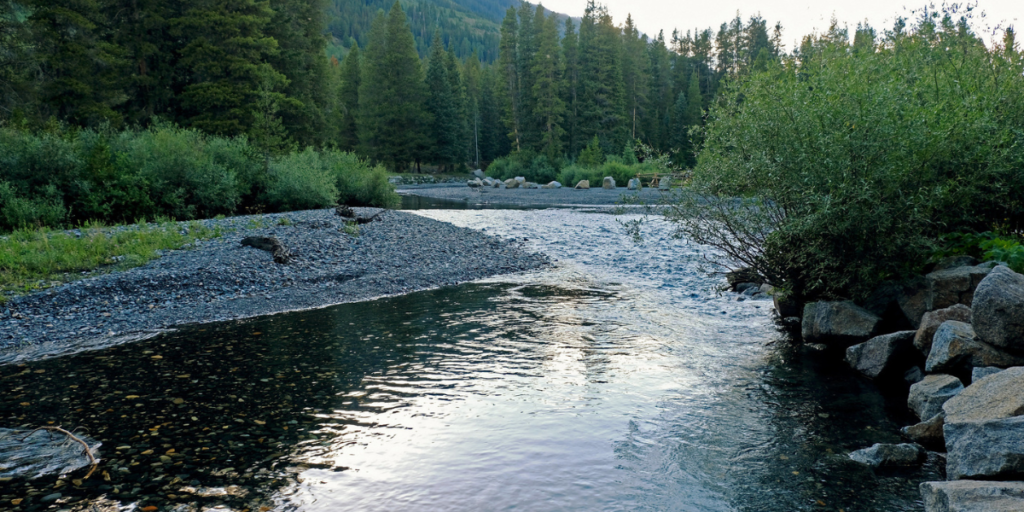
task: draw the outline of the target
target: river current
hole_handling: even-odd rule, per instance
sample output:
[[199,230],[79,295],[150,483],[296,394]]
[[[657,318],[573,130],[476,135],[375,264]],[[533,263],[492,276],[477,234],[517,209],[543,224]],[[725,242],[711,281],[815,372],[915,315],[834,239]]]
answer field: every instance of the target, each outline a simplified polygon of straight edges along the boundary
[[8,426],[54,423],[84,426],[92,437],[101,440],[102,473],[82,481],[82,468],[55,484],[56,476],[0,481],[0,509],[41,510],[87,502],[183,511],[219,506],[235,510],[470,511],[509,510],[542,511],[897,511],[922,510],[917,485],[940,477],[933,462],[919,469],[874,472],[847,459],[848,452],[879,442],[898,442],[897,428],[910,422],[898,396],[886,396],[841,365],[791,342],[772,322],[772,303],[717,291],[725,279],[705,272],[707,248],[673,237],[670,224],[648,218],[640,244],[628,238],[619,222],[633,218],[584,209],[484,210],[418,210],[418,214],[518,240],[556,260],[554,268],[389,298],[236,322],[193,327],[141,342],[1,370],[0,415]]

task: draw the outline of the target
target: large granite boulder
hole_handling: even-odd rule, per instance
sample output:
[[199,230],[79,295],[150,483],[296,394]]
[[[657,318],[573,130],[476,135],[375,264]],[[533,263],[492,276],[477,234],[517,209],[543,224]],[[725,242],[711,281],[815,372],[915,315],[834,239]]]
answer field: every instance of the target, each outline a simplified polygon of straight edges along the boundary
[[602,188],[607,189],[616,189],[616,180],[612,177],[608,176],[603,178]]
[[627,190],[642,190],[642,185],[640,179],[636,178],[631,178],[627,183]]
[[999,350],[979,340],[970,324],[950,320],[943,323],[936,332],[931,349],[926,362],[925,371],[930,372],[954,372],[968,368],[993,366],[1004,367],[1019,365],[1024,365],[1024,357],[1015,356]]
[[658,188],[661,190],[667,190],[671,188],[671,181],[672,183],[671,177],[667,176],[659,178],[658,183]]
[[991,265],[979,265],[950,268],[930,273],[925,276],[928,283],[929,294],[928,295],[927,310],[932,311],[949,307],[959,303],[971,307],[975,291],[981,282],[992,270]]
[[914,363],[915,355],[919,358],[914,351],[913,342],[916,331],[901,331],[895,333],[874,337],[865,342],[846,348],[846,361],[854,369],[871,379],[898,376]]
[[486,176],[485,172],[480,169],[475,169],[477,170],[472,171],[472,175],[482,180],[486,177]]
[[520,185],[521,186],[527,182],[526,178],[521,176],[518,176],[514,178]]
[[589,180],[580,180],[576,185],[574,188],[577,190],[586,190],[590,188],[590,184]]
[[920,419],[925,420],[943,412],[943,406],[946,402],[959,394],[965,389],[958,378],[948,375],[928,375],[919,382],[914,384],[910,387],[908,399],[908,406]]
[[930,448],[939,448],[945,445],[943,432],[944,420],[944,413],[939,413],[934,416],[917,424],[904,427],[900,430],[906,437],[914,442]]
[[974,295],[974,304],[972,308],[972,322],[979,337],[984,341],[994,346],[1014,352],[1024,353],[1024,275],[1019,274],[1004,266],[998,266],[982,281]]
[[962,322],[970,322],[971,308],[961,304],[956,304],[950,307],[924,313],[914,340],[914,346],[922,352],[926,356],[930,353],[933,339],[936,331],[942,323],[948,320],[954,320]]
[[973,367],[971,375],[971,382],[973,383],[977,382],[981,379],[990,375],[1000,372],[1004,370],[1004,368],[994,367]]
[[479,188],[483,186],[484,185],[483,181],[479,178],[476,178],[467,182],[467,185],[472,188]]
[[880,443],[867,448],[851,452],[849,456],[852,460],[877,468],[884,467],[912,466],[923,462],[927,455],[926,451],[921,445],[908,443],[896,444],[886,444]]
[[1002,419],[1024,414],[1024,366],[1010,368],[983,378],[974,383],[944,403],[942,407],[946,415],[946,424],[974,421],[972,422]]
[[552,181],[547,184],[542,186],[541,188],[544,189],[554,189],[561,188],[562,186],[561,182],[556,181]]
[[822,302],[807,303],[804,307],[801,329],[804,342],[809,343],[822,343],[834,345],[849,345],[865,341],[876,335],[881,318],[849,301],[835,302]]
[[508,179],[504,181],[504,182],[506,189],[515,189],[519,187],[520,186],[520,182],[514,179]]
[[957,480],[959,481],[923,482],[919,488],[924,502],[925,512],[1017,512],[1024,511],[1024,482],[977,481],[971,480]]
[[1010,418],[976,421],[961,421],[953,423],[947,422],[943,428],[947,454],[946,473],[949,480],[978,478],[983,479],[1014,479],[1024,477],[1024,416],[1015,416]]

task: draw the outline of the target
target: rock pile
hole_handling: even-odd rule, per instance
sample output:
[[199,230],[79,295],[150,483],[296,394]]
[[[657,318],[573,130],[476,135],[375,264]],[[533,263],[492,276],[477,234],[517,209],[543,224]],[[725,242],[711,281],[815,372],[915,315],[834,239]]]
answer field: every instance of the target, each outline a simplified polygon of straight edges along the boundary
[[[852,459],[876,467],[911,464],[924,460],[923,447],[946,452],[946,482],[926,482],[920,488],[927,512],[968,511],[1024,511],[1024,295],[1024,276],[1006,267],[960,260],[938,265],[934,271],[907,285],[879,293],[863,307],[851,302],[815,302],[804,305],[800,328],[805,342],[844,348],[847,363],[865,377],[881,382],[911,381],[907,404],[921,422],[902,428],[902,433],[915,444],[877,445],[850,453]],[[893,330],[892,325],[912,325],[914,330]]]

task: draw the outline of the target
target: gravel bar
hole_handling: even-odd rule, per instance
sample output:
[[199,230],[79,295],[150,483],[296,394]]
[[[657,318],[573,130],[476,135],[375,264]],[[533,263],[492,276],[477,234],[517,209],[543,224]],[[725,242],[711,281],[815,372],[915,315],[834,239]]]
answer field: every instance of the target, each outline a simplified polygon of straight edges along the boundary
[[570,187],[563,187],[558,189],[492,188],[472,188],[464,184],[458,185],[440,184],[438,185],[423,185],[403,186],[398,188],[399,193],[449,201],[463,202],[468,205],[519,206],[523,207],[542,206],[610,206],[627,203],[626,198],[635,198],[646,204],[657,204],[668,192],[648,187],[638,192],[624,188],[604,189],[599,186],[585,190],[577,190]]
[[[465,282],[495,275],[535,269],[550,265],[548,257],[528,252],[520,241],[503,239],[400,211],[386,211],[374,222],[359,226],[358,237],[344,233],[344,221],[328,209],[199,221],[203,226],[226,230],[221,238],[196,242],[192,247],[170,251],[145,265],[121,272],[103,273],[36,293],[13,298],[0,307],[0,364],[34,359],[129,341],[181,325],[223,321],[362,300]],[[275,264],[269,252],[242,246],[239,241],[246,236],[275,236],[293,253],[290,264]],[[368,217],[380,211],[372,208],[356,208],[357,215]]]

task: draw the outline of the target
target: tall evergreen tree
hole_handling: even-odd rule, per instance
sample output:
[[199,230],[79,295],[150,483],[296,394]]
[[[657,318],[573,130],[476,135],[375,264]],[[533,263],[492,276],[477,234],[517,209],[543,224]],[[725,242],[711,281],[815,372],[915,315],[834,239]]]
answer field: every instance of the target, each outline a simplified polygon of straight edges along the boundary
[[469,160],[471,141],[468,119],[469,112],[466,86],[463,79],[462,69],[453,49],[449,47],[445,57],[445,63],[447,70],[450,90],[452,95],[455,117],[454,121],[456,132],[455,139],[456,159],[452,164],[461,164]]
[[517,151],[521,149],[523,121],[519,72],[518,41],[518,27],[516,11],[513,7],[509,7],[501,27],[501,40],[497,65],[498,69],[498,79],[496,83],[495,95],[509,139],[513,144],[513,149]]
[[647,138],[643,131],[643,122],[647,100],[649,78],[647,74],[648,70],[646,54],[646,36],[641,36],[629,14],[623,27],[622,40],[622,74],[624,83],[625,103],[626,109],[624,113],[630,130],[630,139]]
[[467,127],[470,133],[470,160],[476,168],[480,167],[481,153],[480,147],[481,127],[481,88],[482,72],[480,62],[474,50],[463,66],[464,71],[463,76],[466,90],[467,120]]
[[396,0],[387,16],[379,15],[371,30],[362,66],[362,75],[359,92],[360,113],[359,122],[360,143],[366,154],[396,170],[405,170],[409,163],[422,161],[429,143],[426,132],[432,120],[424,105],[427,94],[420,60],[416,52],[415,41],[400,3]]
[[482,70],[480,86],[480,112],[479,139],[481,159],[486,162],[492,161],[499,156],[507,154],[512,148],[502,117],[502,112],[497,96],[502,84],[502,78],[493,65]]
[[597,136],[606,152],[618,153],[628,135],[622,114],[625,110],[621,69],[621,32],[614,24],[606,9],[589,0],[580,28],[579,58],[580,62],[580,81],[581,89],[579,111],[579,134],[587,139]]
[[579,73],[580,69],[579,60],[579,42],[574,23],[572,18],[566,18],[564,28],[564,35],[562,41],[562,51],[564,58],[564,83],[562,87],[564,103],[566,107],[565,125],[566,133],[566,150],[571,155],[576,155],[581,148],[578,125],[578,111]]
[[[562,140],[565,131],[561,125],[565,109],[560,93],[563,67],[560,52],[556,22],[556,16],[542,18],[537,38],[538,49],[534,57],[531,72],[534,82],[532,89],[534,124],[540,135],[536,150],[546,155],[553,163],[562,153]],[[538,7],[538,13],[543,8]]]
[[125,69],[127,101],[119,105],[119,110],[127,121],[140,124],[148,122],[153,116],[164,115],[173,107],[174,95],[174,73],[180,43],[169,33],[170,27],[168,20],[180,14],[180,6],[158,0],[110,0],[109,10],[115,30],[112,36],[113,43],[122,49],[127,65]]
[[351,151],[356,149],[359,143],[356,117],[359,110],[359,91],[361,76],[359,50],[358,46],[353,46],[341,63],[339,101],[342,113],[340,126],[338,132],[338,144],[340,149]]
[[430,142],[430,160],[443,166],[454,164],[458,159],[458,143],[457,112],[446,59],[446,53],[443,47],[440,31],[437,30],[431,46],[426,74],[427,97],[426,102],[427,111],[431,114],[433,120],[428,131]]

